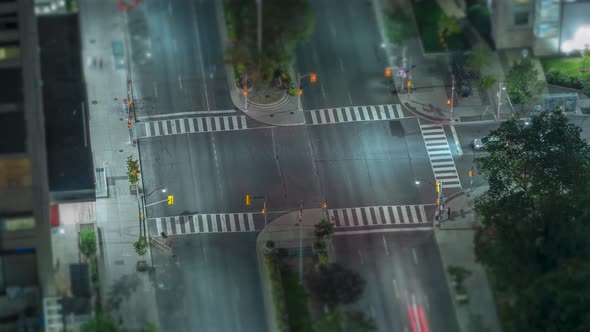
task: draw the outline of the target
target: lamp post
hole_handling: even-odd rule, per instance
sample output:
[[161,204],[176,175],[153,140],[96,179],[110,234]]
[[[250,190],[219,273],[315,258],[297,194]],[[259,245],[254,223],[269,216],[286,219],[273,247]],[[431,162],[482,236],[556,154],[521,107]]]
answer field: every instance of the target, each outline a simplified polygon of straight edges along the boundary
[[500,119],[500,108],[502,103],[501,101],[502,91],[505,90],[506,90],[506,88],[503,81],[500,81],[498,86],[497,99],[498,97],[497,115],[498,122]]
[[150,206],[164,202],[168,202],[168,199],[155,202],[154,203],[146,204],[147,198],[149,198],[154,192],[159,191],[163,193],[167,193],[167,188],[163,187],[165,186],[161,186],[153,190],[146,195],[142,195],[141,199],[142,203],[142,210],[143,228],[144,236],[146,236],[147,238],[146,225],[147,207]]
[[453,110],[454,104],[455,86],[455,79],[453,74],[452,76],[452,85],[451,98],[450,113],[450,117],[451,123],[453,120]]

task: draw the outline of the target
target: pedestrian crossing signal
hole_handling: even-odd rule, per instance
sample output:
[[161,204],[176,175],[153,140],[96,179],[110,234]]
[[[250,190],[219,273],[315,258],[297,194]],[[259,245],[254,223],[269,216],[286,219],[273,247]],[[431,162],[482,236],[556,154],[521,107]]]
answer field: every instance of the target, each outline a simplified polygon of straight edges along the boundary
[[317,74],[313,73],[311,73],[310,78],[310,82],[312,83],[316,83],[317,81]]
[[173,195],[169,195],[168,198],[168,205],[174,205],[174,197]]
[[474,171],[473,170],[469,170],[468,175],[469,173],[469,177],[473,177],[474,173]]
[[261,212],[263,215],[266,214],[266,210],[264,207]]
[[385,70],[385,77],[390,77],[392,76],[392,72],[391,68],[387,67]]
[[299,89],[298,94],[301,95],[303,94],[303,90],[301,89]]
[[407,87],[410,88],[412,87],[412,82],[410,81],[407,82]]
[[323,202],[322,207],[324,209],[328,208],[327,207],[327,203],[325,202]]
[[245,198],[245,202],[246,206],[250,206],[251,204],[251,196],[250,194],[246,194]]
[[441,185],[440,181],[436,181],[436,187],[435,185],[436,189],[436,192],[439,193],[440,193],[440,183]]
[[247,92],[249,91],[245,90],[243,92],[244,97],[247,97],[249,93]]
[[447,105],[451,105],[451,99],[447,99]]

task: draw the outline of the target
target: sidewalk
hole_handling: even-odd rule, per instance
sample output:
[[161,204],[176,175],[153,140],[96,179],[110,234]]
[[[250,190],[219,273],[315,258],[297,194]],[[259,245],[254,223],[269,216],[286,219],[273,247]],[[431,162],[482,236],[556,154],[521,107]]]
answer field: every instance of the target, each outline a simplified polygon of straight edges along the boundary
[[[278,126],[288,126],[305,124],[305,117],[303,111],[298,106],[297,97],[291,96],[285,93],[283,98],[276,102],[268,104],[259,104],[249,101],[246,109],[246,103],[242,91],[235,85],[233,66],[227,64],[224,66],[226,73],[227,81],[232,101],[236,107],[242,111],[248,116],[255,120],[269,125]],[[215,1],[218,26],[220,33],[221,42],[225,50],[229,45],[226,28],[222,1]]]
[[468,303],[459,303],[455,297],[455,292],[450,280],[448,273],[445,273],[449,289],[451,293],[457,319],[461,332],[470,332],[474,331],[487,332],[500,332],[501,328],[496,311],[495,303],[486,274],[482,265],[475,261],[474,247],[473,243],[476,225],[474,207],[474,200],[488,189],[487,187],[477,187],[472,192],[462,193],[448,201],[447,206],[451,208],[452,214],[452,221],[443,221],[441,228],[435,228],[435,236],[445,271],[446,272],[449,266],[459,266],[469,270],[473,273],[465,280],[464,285],[469,299]]
[[[137,255],[131,245],[137,240],[139,232],[137,196],[131,194],[126,173],[126,158],[130,155],[138,159],[138,148],[130,144],[127,126],[127,115],[122,112],[122,100],[127,97],[127,75],[125,70],[116,70],[113,61],[111,46],[112,40],[123,40],[126,32],[125,13],[118,10],[116,4],[107,6],[99,2],[88,0],[81,0],[79,4],[80,8],[80,23],[82,32],[83,58],[102,57],[105,65],[100,69],[95,67],[85,66],[84,71],[89,104],[89,127],[95,167],[105,167],[108,187],[108,197],[96,199],[95,214],[99,243],[99,272],[103,304],[105,308],[125,331],[141,331],[149,321],[159,326],[155,292],[148,272],[136,272]],[[127,55],[127,62],[131,58]]]
[[300,247],[300,231],[303,247],[308,247],[312,246],[315,240],[314,225],[324,217],[324,212],[322,208],[303,210],[302,229],[299,225],[299,211],[295,211],[281,216],[273,220],[264,228],[258,236],[256,245],[260,277],[266,315],[268,331],[277,331],[277,325],[275,308],[273,302],[269,276],[265,262],[265,254],[266,250],[264,247],[266,241],[271,240],[275,242],[275,248],[284,248],[295,249]]
[[[450,53],[424,54],[415,24],[414,31],[409,38],[399,45],[393,45],[387,39],[382,8],[400,8],[413,19],[413,8],[408,0],[373,0],[381,37],[385,41],[390,66],[393,70],[392,80],[402,105],[407,110],[426,120],[437,122],[447,122],[451,120],[451,107],[446,101],[451,99],[452,89],[452,81],[450,69]],[[455,82],[455,92],[452,118],[456,121],[470,121],[493,120],[497,112],[497,102],[493,88],[481,95],[476,85],[472,86],[471,96],[465,97],[460,96],[460,82]],[[496,53],[491,52],[490,62],[482,71],[482,76],[491,72],[499,80],[504,79],[504,72]],[[397,76],[397,68],[406,68],[415,66],[405,80]],[[444,10],[458,12],[455,4],[451,4],[446,1],[438,1]],[[508,118],[510,112],[504,102],[501,109],[501,118]],[[473,48],[488,48],[487,44],[478,35],[478,41]],[[412,83],[410,94],[407,93],[407,85],[409,77]]]

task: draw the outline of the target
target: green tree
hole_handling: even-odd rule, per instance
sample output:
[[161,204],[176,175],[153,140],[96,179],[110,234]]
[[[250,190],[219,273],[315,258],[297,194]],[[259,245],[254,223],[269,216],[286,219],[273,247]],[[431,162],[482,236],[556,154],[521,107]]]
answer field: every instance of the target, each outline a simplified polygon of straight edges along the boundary
[[262,30],[263,41],[261,52],[258,48],[256,24],[257,20],[256,1],[244,0],[227,0],[225,4],[225,11],[230,35],[235,36],[235,41],[227,52],[227,61],[234,65],[246,65],[249,79],[254,82],[259,81],[264,84],[268,83],[275,75],[276,71],[287,70],[294,58],[293,53],[294,48],[308,38],[315,28],[315,13],[309,0],[295,0],[273,1],[264,2],[262,16],[263,25]]
[[149,245],[145,237],[143,236],[139,236],[138,240],[133,244],[133,246],[136,252],[139,256],[144,256],[147,252],[147,250]]
[[330,307],[334,307],[341,304],[350,304],[356,301],[361,295],[364,289],[365,283],[363,279],[355,272],[338,264],[334,263],[326,266],[321,265],[307,277],[309,289],[324,303]]
[[324,313],[314,325],[316,331],[329,332],[355,332],[360,331],[367,332],[376,331],[377,329],[376,325],[373,319],[367,316],[362,312],[345,310],[340,307],[333,308],[334,309]]
[[80,231],[80,251],[83,257],[88,260],[95,256],[96,252],[96,235],[94,229],[89,228],[85,228]]
[[320,239],[324,239],[328,238],[333,234],[334,230],[334,224],[327,220],[326,219],[322,219],[319,223],[315,224],[315,231],[314,231],[316,238]]
[[89,321],[83,324],[80,329],[81,332],[116,332],[120,331],[114,321],[106,314],[102,312],[97,312],[95,317]]
[[[567,288],[578,283],[578,277],[567,273],[578,269],[583,273],[588,273],[587,258],[590,254],[590,223],[588,202],[590,198],[590,149],[586,141],[580,137],[581,129],[569,122],[562,112],[543,112],[531,118],[530,126],[516,120],[504,122],[498,129],[491,132],[490,136],[498,137],[498,141],[490,142],[486,147],[488,155],[476,159],[479,172],[488,178],[489,190],[476,201],[476,210],[482,225],[475,238],[476,256],[490,271],[498,297],[499,312],[513,313],[525,304],[526,309],[519,311],[519,315],[503,316],[505,331],[583,331],[587,324],[587,312],[581,308],[590,306],[589,296],[574,298]],[[553,329],[574,316],[578,317],[559,329]],[[562,275],[567,282],[555,282]]]
[[139,183],[139,174],[141,173],[139,167],[139,162],[136,158],[135,160],[130,154],[127,159],[127,171],[130,184],[135,185]]
[[491,75],[485,75],[480,79],[479,83],[479,87],[485,90],[489,89],[496,84],[497,80]]
[[439,33],[447,37],[458,33],[462,30],[461,29],[460,21],[457,17],[453,16],[448,16],[443,14],[439,19],[438,22],[438,27]]
[[514,63],[506,77],[507,85],[507,91],[510,99],[513,104],[521,105],[521,109],[524,109],[525,105],[531,102],[536,95],[540,94],[543,90],[544,83],[538,78],[539,73],[530,59],[526,58],[518,62]]

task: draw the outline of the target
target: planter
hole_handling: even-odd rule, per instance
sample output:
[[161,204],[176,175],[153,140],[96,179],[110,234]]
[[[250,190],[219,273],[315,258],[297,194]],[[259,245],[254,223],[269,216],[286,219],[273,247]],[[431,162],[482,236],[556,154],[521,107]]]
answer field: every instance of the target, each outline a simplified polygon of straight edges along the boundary
[[275,252],[276,250],[274,241],[270,240],[269,240],[265,242],[264,246],[263,246],[265,251],[267,254],[271,254]]
[[136,195],[138,190],[138,189],[137,185],[130,185],[130,194]]
[[147,271],[148,267],[147,261],[143,260],[139,260],[136,265],[136,269],[138,272],[142,272]]

